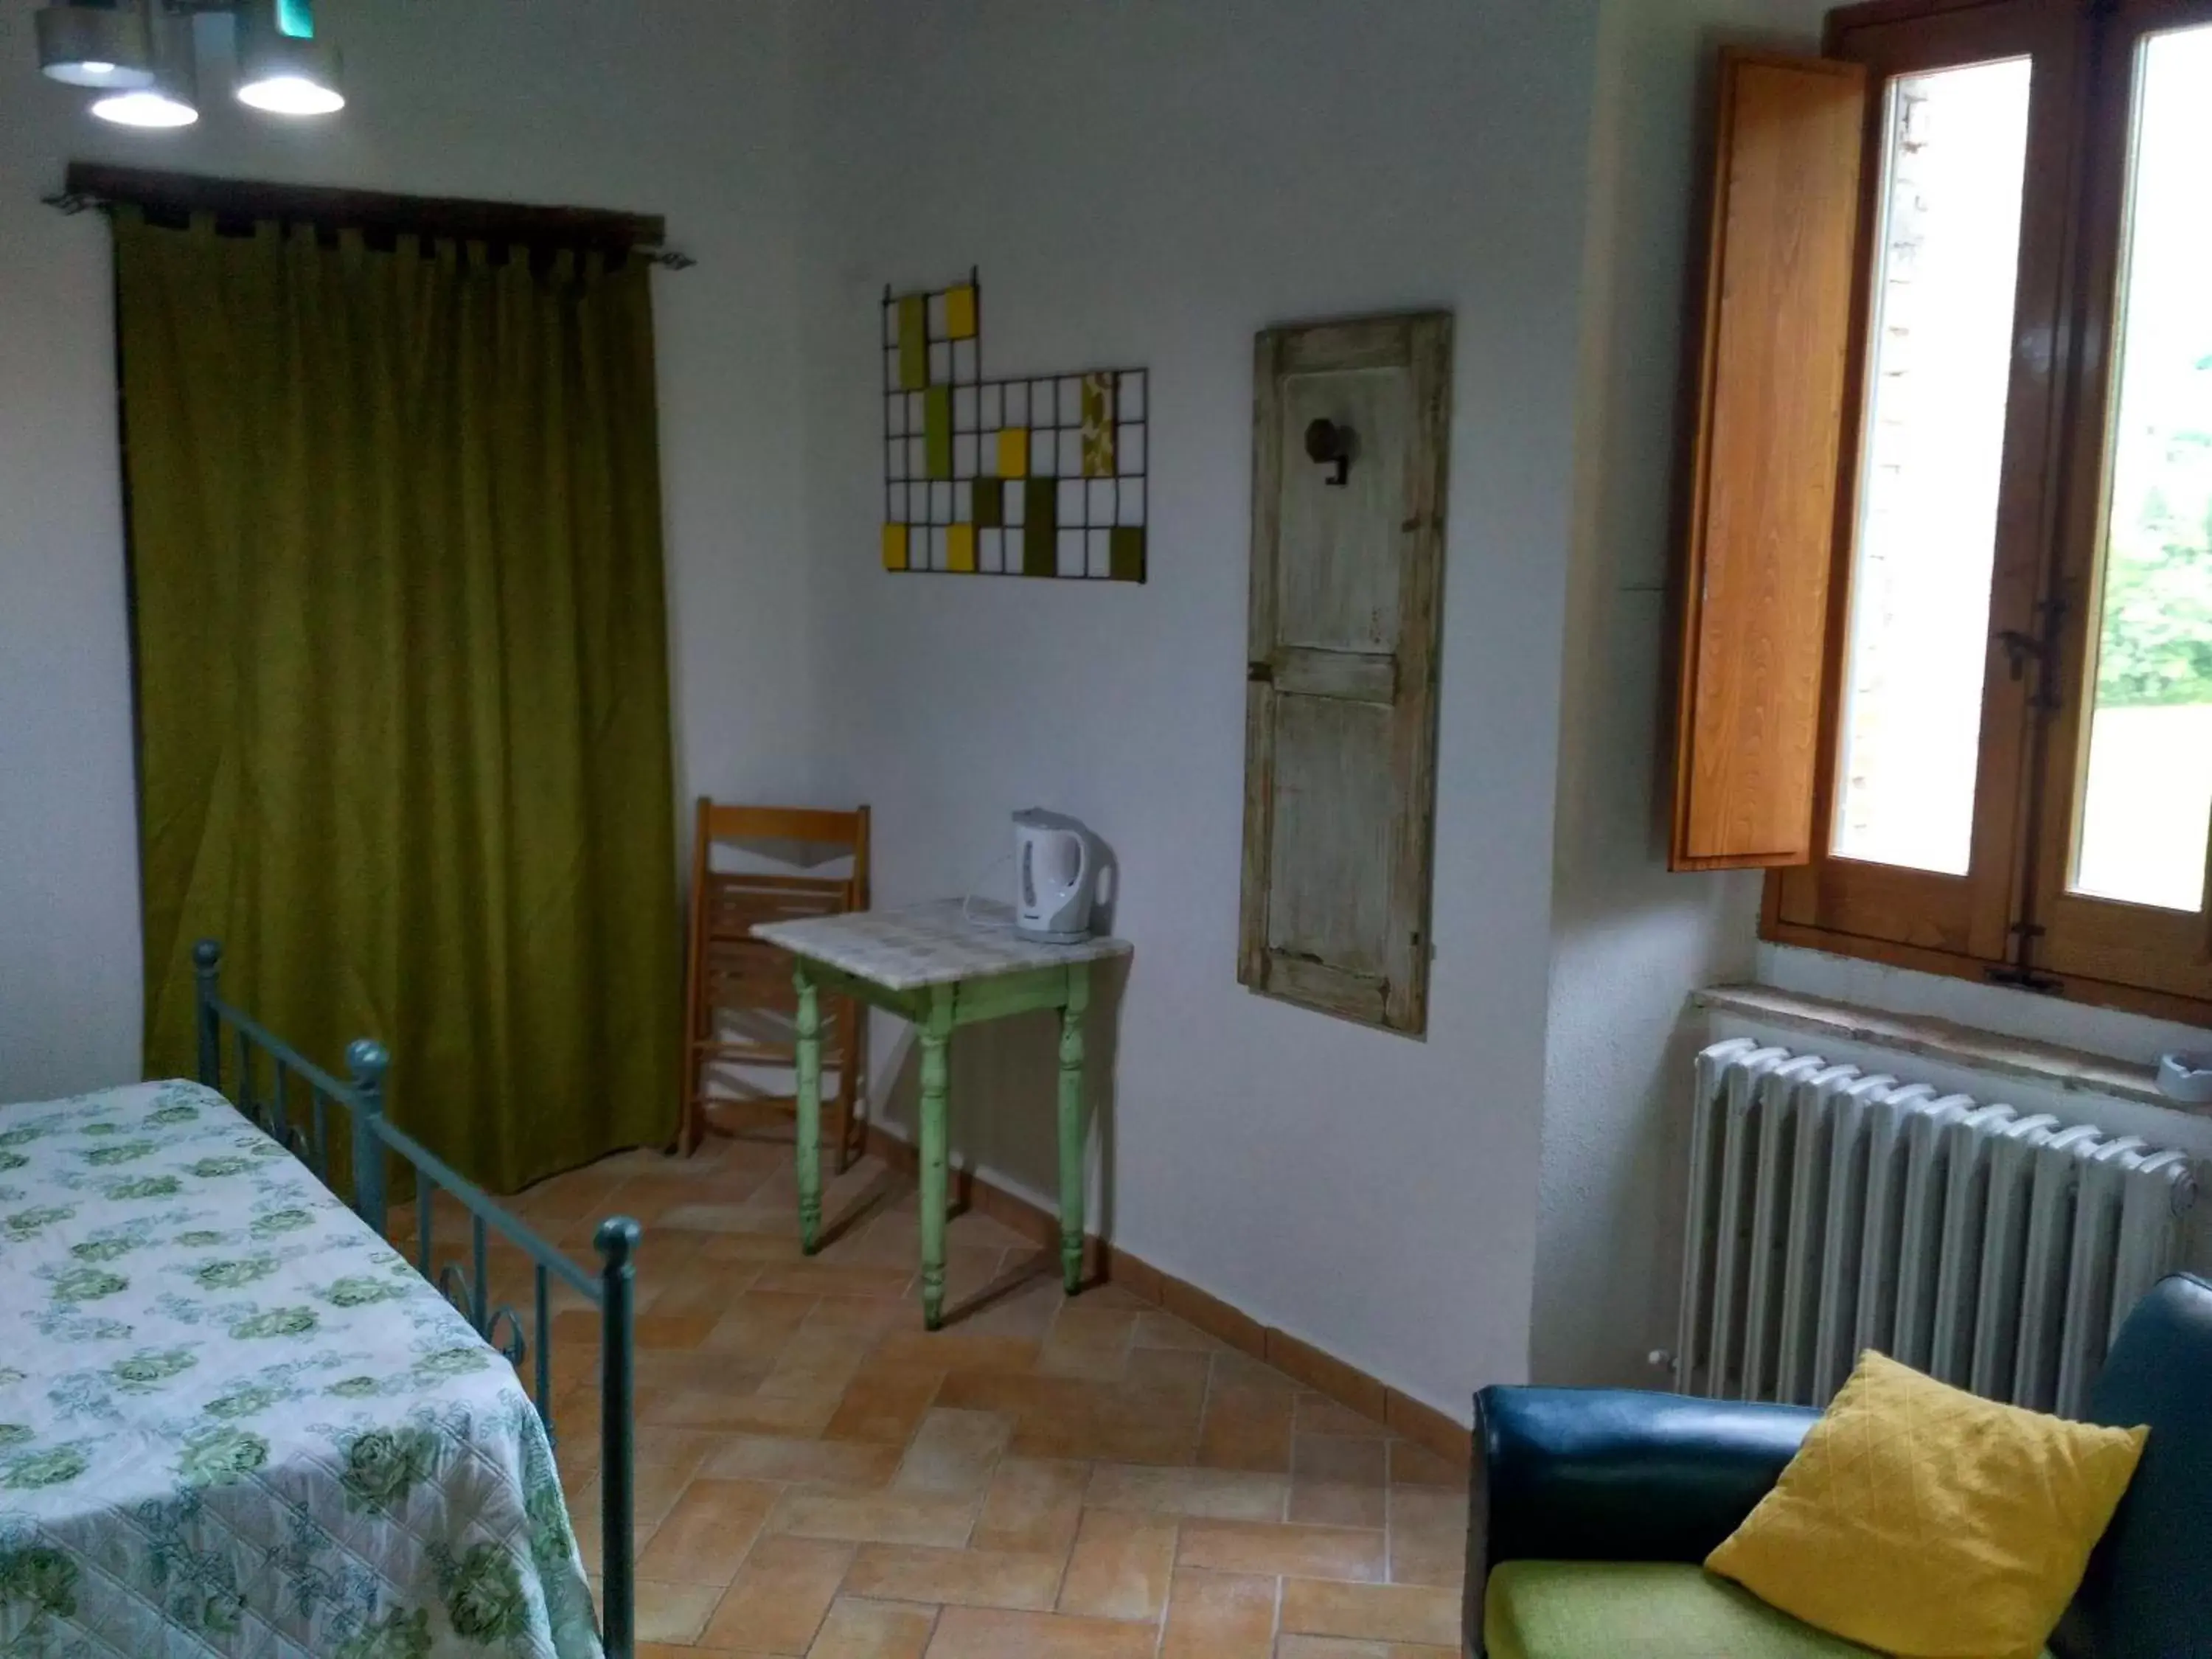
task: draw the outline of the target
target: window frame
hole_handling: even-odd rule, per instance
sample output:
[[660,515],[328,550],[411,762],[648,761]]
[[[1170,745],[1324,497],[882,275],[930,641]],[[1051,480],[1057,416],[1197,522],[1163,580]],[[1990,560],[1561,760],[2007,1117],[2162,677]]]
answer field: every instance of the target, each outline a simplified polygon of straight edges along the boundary
[[2081,352],[2067,476],[2067,512],[2055,550],[2054,584],[2063,603],[2058,656],[2059,706],[2047,724],[2040,763],[2051,805],[2033,860],[2033,912],[2044,928],[2039,951],[2047,968],[2129,983],[2154,978],[2168,989],[2212,1013],[2212,867],[2202,908],[2189,914],[2070,892],[2068,884],[2087,758],[2086,716],[2092,708],[2093,628],[2099,623],[2110,440],[2118,380],[2114,360],[2140,49],[2147,36],[2179,27],[2212,26],[2212,0],[2123,0],[2105,23],[2094,106],[2108,116],[2089,131],[2083,209],[2082,299],[2075,331]]
[[[1831,582],[1811,861],[1768,872],[1760,928],[1762,939],[2201,1024],[2212,1024],[2212,891],[2203,910],[2188,915],[2067,892],[2089,627],[2100,542],[2112,342],[2139,40],[2150,33],[2212,21],[2209,0],[1877,0],[1829,14],[1826,54],[1865,65],[1870,80]],[[1832,851],[1863,433],[1892,78],[2024,54],[2033,57],[2021,245],[1969,872],[1959,877],[1835,857]],[[2015,653],[2006,635],[2034,642]]]

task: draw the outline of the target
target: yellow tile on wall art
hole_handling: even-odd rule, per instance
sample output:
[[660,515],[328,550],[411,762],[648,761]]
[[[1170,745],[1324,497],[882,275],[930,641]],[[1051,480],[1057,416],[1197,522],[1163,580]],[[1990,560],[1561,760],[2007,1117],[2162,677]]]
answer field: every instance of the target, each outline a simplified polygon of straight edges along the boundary
[[[882,562],[889,571],[1130,581],[1146,580],[1148,372],[1143,368],[1035,369],[1017,377],[984,373],[980,277],[971,269],[963,281],[917,291],[884,290],[881,319],[884,487]],[[1065,326],[1080,332],[1082,318],[1068,317]]]
[[974,337],[977,332],[977,291],[972,285],[951,289],[945,295],[945,319],[947,338],[955,340]]

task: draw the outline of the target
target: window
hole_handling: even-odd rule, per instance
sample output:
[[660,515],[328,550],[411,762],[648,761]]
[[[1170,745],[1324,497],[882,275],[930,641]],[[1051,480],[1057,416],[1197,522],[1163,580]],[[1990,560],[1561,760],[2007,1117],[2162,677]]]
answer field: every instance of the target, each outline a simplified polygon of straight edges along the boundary
[[2204,827],[2212,815],[2212,23],[2151,34],[2142,45],[2115,313],[2115,350],[2098,537],[2101,555],[2084,694],[2089,717],[2072,853],[2070,891],[2184,912],[2198,911],[2205,899]]
[[1848,605],[1831,846],[1837,856],[1961,876],[1970,869],[1990,606],[2011,359],[2031,62],[2018,58],[1894,77],[1883,92],[1876,216],[1854,533],[1849,539]]
[[[1760,488],[1772,496],[1833,500],[1830,529],[1809,533],[1770,518],[1741,535],[1757,561],[1751,588],[1820,592],[1827,623],[1817,648],[1769,633],[1735,639],[1735,659],[1818,678],[1817,714],[1757,695],[1736,720],[1784,750],[1798,726],[1811,757],[1809,800],[1785,800],[1808,851],[1771,852],[1792,837],[1676,849],[1677,867],[1768,865],[1767,938],[2197,1020],[2212,1014],[2212,0],[1879,0],[1831,15],[1827,57],[1866,76],[1846,323],[1793,307],[1809,357],[1835,337],[1845,364],[1834,452]],[[1686,610],[1680,799],[1738,758],[1693,716],[1716,679],[1712,584],[1693,581]],[[1808,243],[1747,217],[1741,204],[1714,216],[1717,263],[1764,231],[1790,246]],[[1717,384],[1710,338],[1700,454],[1736,388]],[[1742,498],[1728,478],[1699,478],[1699,501]],[[1692,571],[1712,557],[1703,519],[1692,523]],[[1806,536],[1825,541],[1819,580],[1806,578]],[[1743,161],[1723,158],[1723,196]]]

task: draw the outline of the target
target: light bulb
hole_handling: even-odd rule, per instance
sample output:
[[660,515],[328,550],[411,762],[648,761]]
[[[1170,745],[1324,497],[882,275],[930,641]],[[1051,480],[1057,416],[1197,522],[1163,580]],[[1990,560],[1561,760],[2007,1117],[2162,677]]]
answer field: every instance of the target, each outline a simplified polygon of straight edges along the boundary
[[250,0],[238,10],[236,94],[240,101],[258,110],[291,118],[327,115],[344,107],[339,53],[327,40],[313,35],[312,18],[295,15],[307,12],[307,6],[284,3],[283,0]]
[[236,93],[240,101],[265,112],[292,116],[309,116],[331,113],[344,108],[345,99],[335,88],[297,74],[278,74],[240,83]]
[[173,128],[190,125],[198,119],[198,112],[193,106],[157,90],[131,90],[98,100],[91,106],[91,112],[96,117],[118,125],[141,128]]

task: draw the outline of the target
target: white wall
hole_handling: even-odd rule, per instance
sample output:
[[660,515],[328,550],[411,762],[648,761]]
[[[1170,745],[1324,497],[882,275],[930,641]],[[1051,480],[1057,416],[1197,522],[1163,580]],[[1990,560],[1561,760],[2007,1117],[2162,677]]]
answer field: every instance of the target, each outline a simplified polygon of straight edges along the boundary
[[[899,8],[843,2],[809,6],[804,29],[810,542],[842,787],[877,810],[882,902],[959,890],[1009,843],[1008,811],[1035,801],[1082,815],[1118,853],[1125,884],[1115,927],[1138,945],[1119,1018],[1109,1154],[1115,1238],[1126,1249],[1463,1417],[1472,1388],[1526,1372],[1549,930],[1552,824],[1594,4],[1416,0],[1080,6],[989,0]],[[1379,1034],[1248,994],[1237,983],[1252,334],[1267,323],[1350,312],[1449,306],[1458,325],[1442,690],[1431,1028],[1425,1043]],[[1148,364],[1153,405],[1150,580],[1141,587],[885,574],[875,568],[879,500],[877,304],[882,288],[945,283],[976,263],[983,273],[987,374]],[[1045,1035],[1033,1030],[955,1043],[956,1142],[985,1166],[1050,1191]]]
[[34,1097],[137,1074],[140,971],[128,654],[114,425],[107,232],[98,216],[66,219],[38,205],[72,157],[251,177],[662,212],[698,269],[657,278],[670,582],[683,793],[804,796],[812,782],[808,589],[797,553],[799,425],[794,403],[792,90],[787,0],[653,0],[650,7],[586,0],[445,0],[436,6],[328,0],[325,21],[345,51],[352,106],[329,124],[285,126],[231,105],[223,64],[204,61],[204,118],[190,133],[126,134],[90,118],[82,95],[36,76],[27,0],[0,0],[0,1099]]
[[1705,191],[1703,166],[1714,49],[1723,41],[1815,48],[1824,0],[1605,0],[1590,191],[1574,554],[1565,655],[1539,1240],[1530,1344],[1532,1374],[1547,1382],[1632,1384],[1653,1381],[1644,1355],[1672,1337],[1687,1092],[1681,1081],[1704,1027],[1685,1006],[1689,990],[1747,975],[1753,964],[1759,879],[1755,874],[1669,875],[1664,868],[1671,739],[1668,634],[1676,623],[1668,586],[1677,522],[1682,352]]

